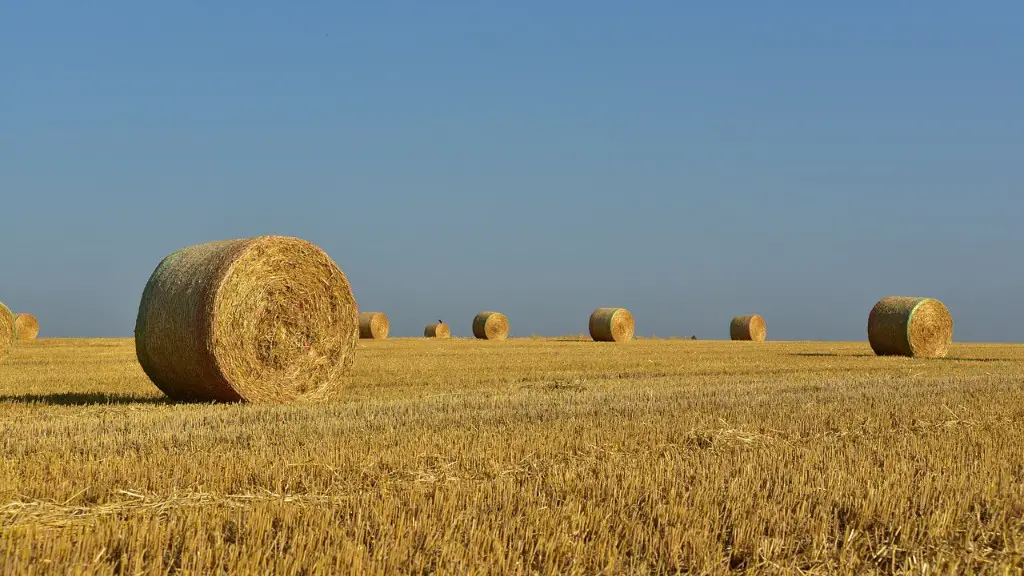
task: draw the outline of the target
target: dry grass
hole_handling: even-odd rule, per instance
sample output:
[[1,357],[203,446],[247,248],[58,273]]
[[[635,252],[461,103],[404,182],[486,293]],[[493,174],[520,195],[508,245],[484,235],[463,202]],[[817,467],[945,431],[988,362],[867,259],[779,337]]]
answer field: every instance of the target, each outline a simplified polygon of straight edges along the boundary
[[135,331],[138,361],[155,384],[170,397],[176,400],[273,402],[322,400],[336,394],[341,375],[353,364],[359,328],[357,307],[346,276],[324,251],[304,240],[279,236],[264,236],[255,238],[212,242],[182,249],[164,258],[151,276],[142,295]]
[[953,322],[949,311],[942,302],[929,298],[905,297],[886,297],[877,302],[869,314],[868,327],[868,336],[871,345],[876,354],[931,358],[939,358],[947,355],[953,335]]
[[14,316],[15,333],[17,340],[35,340],[38,336],[40,330],[40,326],[38,320],[34,315],[27,313],[19,313]]
[[628,574],[749,571],[767,573],[1020,572],[1024,550],[1024,346],[953,345],[946,360],[876,357],[867,343],[754,343],[643,339],[619,348],[572,340],[514,339],[505,342],[411,339],[358,342],[359,356],[338,403],[288,406],[169,404],[138,367],[131,340],[41,340],[18,346],[0,371],[0,566],[9,573],[346,573]]

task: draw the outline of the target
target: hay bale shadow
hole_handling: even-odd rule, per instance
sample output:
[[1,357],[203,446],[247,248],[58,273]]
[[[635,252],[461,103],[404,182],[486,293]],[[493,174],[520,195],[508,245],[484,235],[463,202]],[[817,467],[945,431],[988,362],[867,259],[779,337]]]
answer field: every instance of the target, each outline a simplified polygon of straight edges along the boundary
[[1019,362],[1019,360],[1004,358],[984,358],[962,357],[942,357],[940,358],[926,358],[926,360],[936,360],[948,362],[971,362],[994,363],[1008,363]]
[[157,405],[172,404],[173,402],[170,398],[162,397],[150,397],[121,394],[87,393],[56,393],[54,394],[38,394],[0,395],[0,403],[11,402],[33,404],[76,406],[115,404],[144,404]]
[[[906,358],[911,359],[932,361],[955,362],[971,362],[994,363],[1004,363],[1013,362],[1016,360],[1004,358],[985,358],[961,357],[949,356],[951,357],[927,358]],[[842,357],[880,357],[873,353],[790,353],[789,356],[804,357],[833,357],[837,358]],[[881,356],[882,358],[886,357],[893,358],[905,358],[896,354],[891,356]]]
[[804,357],[873,357],[876,355],[872,353],[790,353],[789,356]]

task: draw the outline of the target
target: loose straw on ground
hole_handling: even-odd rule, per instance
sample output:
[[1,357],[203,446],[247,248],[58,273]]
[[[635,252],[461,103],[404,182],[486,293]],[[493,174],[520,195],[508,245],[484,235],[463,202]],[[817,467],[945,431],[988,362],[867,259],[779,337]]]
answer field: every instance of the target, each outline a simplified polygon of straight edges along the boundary
[[870,312],[868,322],[868,335],[870,344],[876,355],[896,355],[914,357],[943,357],[947,354],[953,333],[953,323],[950,313],[943,303],[936,299],[915,297],[886,297],[877,302]]
[[389,332],[389,320],[386,314],[381,312],[361,312],[359,315],[359,336],[363,339],[387,339]]
[[342,384],[341,376],[353,364],[358,333],[358,309],[345,273],[320,248],[302,239],[279,236],[261,237],[213,242],[184,248],[165,257],[149,279],[141,299],[135,333],[138,360],[153,383],[172,399],[187,401],[238,401],[261,402],[318,401],[335,396]]
[[485,311],[476,315],[473,321],[472,327],[474,336],[479,339],[494,340],[503,340],[507,338],[509,331],[509,322],[507,317],[503,314],[499,312],[489,311]]
[[615,342],[623,342],[631,339],[635,328],[634,319],[630,312],[624,308],[603,307],[597,309],[591,314],[589,324],[590,335],[594,341]]
[[765,340],[766,336],[766,324],[762,316],[755,314],[734,317],[731,321],[730,326],[730,336],[731,340],[752,341],[760,342]]

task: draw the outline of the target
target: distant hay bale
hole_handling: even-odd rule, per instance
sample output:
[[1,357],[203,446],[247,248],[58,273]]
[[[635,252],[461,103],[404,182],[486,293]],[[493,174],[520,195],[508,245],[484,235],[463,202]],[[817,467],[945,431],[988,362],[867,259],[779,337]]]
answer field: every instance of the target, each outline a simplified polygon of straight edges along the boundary
[[502,340],[507,338],[509,331],[509,322],[507,317],[503,314],[499,312],[489,311],[485,311],[476,315],[473,321],[472,327],[474,336],[479,339],[496,340]]
[[359,337],[363,339],[387,339],[389,332],[389,320],[386,314],[381,312],[363,312],[359,314]]
[[342,385],[341,376],[353,364],[358,333],[358,310],[347,277],[323,250],[302,239],[279,236],[262,236],[254,238],[219,241],[184,248],[165,257],[150,277],[142,296],[135,329],[136,350],[139,363],[156,386],[172,399],[184,401],[230,401],[263,402],[316,401],[333,397]]
[[936,299],[915,297],[886,297],[877,302],[870,312],[868,322],[868,334],[870,345],[877,355],[894,355],[935,358],[945,356],[952,341],[953,323],[950,313],[943,303]]
[[1,350],[5,355],[16,338],[17,331],[15,317],[9,309],[0,301],[0,352]]
[[424,337],[429,338],[436,338],[445,339],[450,338],[451,335],[449,326],[447,324],[440,322],[427,325],[424,331]]
[[739,316],[732,319],[730,325],[730,336],[732,340],[752,341],[761,342],[765,340],[766,336],[766,324],[762,316],[755,314]]
[[602,307],[597,309],[591,314],[589,322],[589,329],[591,337],[594,341],[617,342],[629,341],[633,336],[635,325],[633,317],[627,309],[623,308]]
[[39,324],[38,320],[34,315],[27,313],[20,313],[15,315],[15,330],[17,340],[21,341],[34,340],[38,337],[39,331]]

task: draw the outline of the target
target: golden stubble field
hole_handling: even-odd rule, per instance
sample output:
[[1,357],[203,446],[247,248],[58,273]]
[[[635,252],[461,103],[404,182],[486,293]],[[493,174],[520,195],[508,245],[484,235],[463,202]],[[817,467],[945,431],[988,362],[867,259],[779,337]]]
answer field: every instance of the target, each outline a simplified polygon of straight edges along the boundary
[[1024,346],[955,344],[948,359],[875,358],[866,343],[814,343],[642,340],[618,345],[548,338],[500,341],[398,339],[361,342],[343,401],[312,406],[178,405],[166,402],[136,364],[132,340],[45,340],[19,345],[0,367],[0,565],[3,573],[291,573],[628,574],[748,571],[763,573],[1020,573],[1024,564]]

